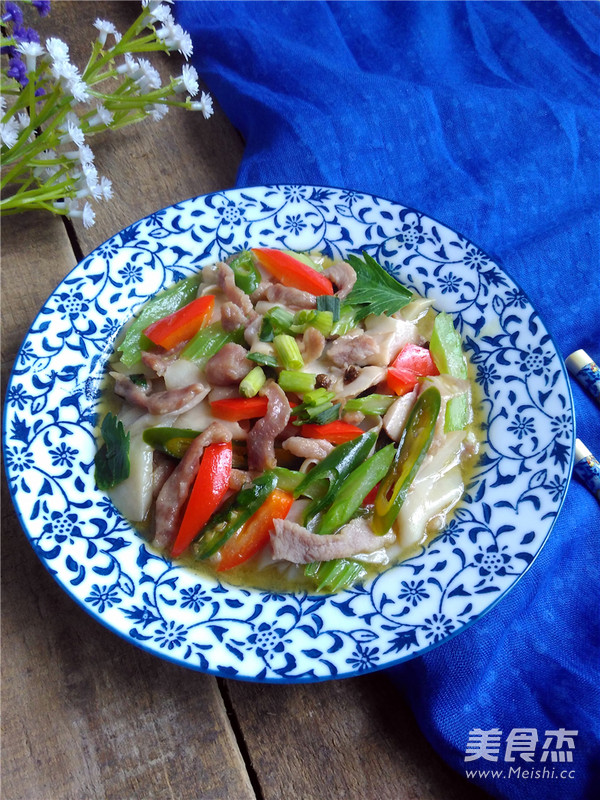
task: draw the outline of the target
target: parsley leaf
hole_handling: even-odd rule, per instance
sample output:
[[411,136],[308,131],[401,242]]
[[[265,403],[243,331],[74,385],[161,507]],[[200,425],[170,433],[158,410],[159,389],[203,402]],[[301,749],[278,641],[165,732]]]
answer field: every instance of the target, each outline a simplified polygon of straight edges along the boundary
[[125,432],[123,424],[116,416],[109,412],[104,418],[101,428],[101,434],[104,442],[95,455],[95,478],[98,488],[104,491],[112,488],[126,479],[130,473],[130,461],[129,456],[130,434]]
[[399,283],[388,273],[369,255],[363,251],[363,260],[355,255],[349,255],[346,259],[356,272],[357,280],[351,292],[346,299],[346,303],[356,307],[355,312],[355,318],[357,322],[371,314],[378,315],[385,314],[389,316],[408,304],[413,296],[411,291]]

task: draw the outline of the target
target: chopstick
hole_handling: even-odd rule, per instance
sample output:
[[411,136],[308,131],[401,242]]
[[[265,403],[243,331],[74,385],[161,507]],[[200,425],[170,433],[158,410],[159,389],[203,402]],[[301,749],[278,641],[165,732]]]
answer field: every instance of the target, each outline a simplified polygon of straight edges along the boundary
[[600,368],[588,354],[583,349],[579,349],[568,356],[565,361],[567,368],[571,374],[596,402],[600,405]]
[[580,439],[576,439],[575,446],[575,456],[576,462],[573,469],[573,473],[596,498],[600,503],[600,463],[583,443]]

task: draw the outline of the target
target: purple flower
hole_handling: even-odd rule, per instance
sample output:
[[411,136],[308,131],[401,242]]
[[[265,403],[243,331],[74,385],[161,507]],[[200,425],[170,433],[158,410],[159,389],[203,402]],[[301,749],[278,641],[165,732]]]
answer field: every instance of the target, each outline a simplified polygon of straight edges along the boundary
[[22,10],[13,2],[6,2],[6,12],[2,19],[3,22],[13,21],[16,24],[21,24],[23,20]]
[[28,81],[25,63],[21,59],[19,56],[13,56],[9,62],[9,67],[7,71],[7,76],[16,80],[23,86],[27,85]]
[[33,42],[40,43],[40,38],[38,33],[33,29],[18,25],[13,28],[13,35],[17,42],[24,43],[29,43]]
[[47,16],[50,12],[51,8],[51,4],[50,0],[32,0],[32,4],[37,10],[40,17]]

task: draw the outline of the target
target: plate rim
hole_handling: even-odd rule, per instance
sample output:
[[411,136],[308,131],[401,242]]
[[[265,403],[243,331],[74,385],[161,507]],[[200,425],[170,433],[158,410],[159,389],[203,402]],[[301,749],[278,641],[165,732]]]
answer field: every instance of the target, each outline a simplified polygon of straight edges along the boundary
[[10,497],[20,526],[36,556],[61,590],[65,593],[95,621],[123,640],[143,651],[181,667],[205,674],[246,682],[272,684],[319,683],[324,681],[345,679],[393,668],[405,662],[429,653],[463,633],[495,607],[520,581],[529,571],[545,546],[558,520],[568,492],[575,458],[576,420],[572,389],[564,359],[551,331],[530,298],[496,255],[491,255],[463,233],[425,212],[392,199],[361,189],[318,184],[293,183],[287,182],[232,187],[196,195],[164,206],[130,223],[98,244],[63,276],[38,309],[16,353],[7,381],[3,409],[2,451],[4,457],[7,446],[8,391],[15,381],[18,361],[44,308],[73,273],[97,251],[121,233],[153,216],[211,197],[237,195],[246,191],[272,189],[281,191],[286,188],[313,189],[338,192],[352,192],[367,198],[373,198],[420,215],[424,218],[461,237],[468,243],[480,249],[523,294],[529,306],[536,314],[547,335],[562,372],[568,400],[567,410],[572,411],[572,435],[569,442],[570,456],[565,472],[565,485],[551,522],[533,557],[511,583],[499,592],[476,616],[430,644],[381,664],[356,668],[350,667],[333,675],[287,676],[229,675],[221,669],[202,666],[182,659],[145,642],[136,640],[128,633],[126,624],[116,627],[90,604],[86,604],[36,550],[21,508],[17,501],[6,458],[4,458],[4,472]]

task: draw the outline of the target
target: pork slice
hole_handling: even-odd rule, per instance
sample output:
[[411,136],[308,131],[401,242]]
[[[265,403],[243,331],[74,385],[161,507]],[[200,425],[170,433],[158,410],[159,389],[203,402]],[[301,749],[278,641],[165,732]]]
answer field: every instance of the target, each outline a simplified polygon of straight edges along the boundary
[[254,365],[247,357],[247,351],[243,346],[230,342],[222,347],[218,352],[207,361],[205,368],[205,375],[210,384],[214,386],[226,386],[239,383],[250,371]]
[[259,338],[263,320],[262,315],[258,315],[245,327],[244,336],[246,341],[251,348],[255,346]]
[[208,392],[210,388],[201,382],[196,382],[185,387],[158,392],[150,392],[134,383],[127,376],[117,373],[111,373],[115,380],[115,393],[131,404],[147,410],[151,415],[163,415],[177,412],[183,413],[201,402]]
[[330,360],[338,367],[344,367],[348,365],[352,365],[365,366],[372,363],[372,359],[379,351],[379,346],[375,338],[366,333],[361,333],[357,335],[350,335],[342,336],[333,342],[328,348],[327,353]]
[[231,301],[228,301],[221,306],[221,323],[224,330],[230,332],[248,324],[248,319],[239,305]]
[[300,458],[308,458],[318,460],[322,460],[326,456],[334,449],[334,445],[326,440],[322,439],[310,439],[300,436],[291,436],[282,443],[283,449]]
[[141,355],[141,359],[144,365],[150,368],[158,376],[162,378],[170,365],[178,358],[179,354],[185,345],[183,344],[165,352],[143,351]]
[[260,394],[267,397],[268,404],[265,416],[258,420],[249,432],[247,440],[248,466],[250,471],[262,472],[266,469],[274,468],[277,464],[274,447],[274,439],[283,432],[289,421],[291,409],[287,397],[279,385],[272,381],[268,381],[260,390]]
[[185,504],[198,471],[203,452],[207,445],[231,441],[231,435],[227,428],[215,421],[206,430],[194,439],[182,459],[163,485],[157,497],[155,508],[155,527],[154,544],[160,548],[164,548],[172,544],[178,529]]
[[271,536],[271,546],[274,559],[287,561],[297,564],[306,564],[318,561],[327,561],[339,558],[345,558],[364,553],[370,553],[392,543],[396,537],[392,532],[379,537],[373,533],[364,519],[353,520],[342,528],[339,533],[324,535],[312,533],[302,526],[288,520],[277,519],[274,524],[275,532]]
[[217,266],[217,278],[219,286],[229,300],[239,307],[249,321],[253,319],[257,316],[249,296],[235,284],[235,276],[233,271],[230,266],[221,261]]
[[337,289],[336,294],[340,299],[345,299],[350,293],[355,283],[357,278],[355,270],[347,263],[343,261],[337,261],[328,268],[324,270],[324,275],[330,279]]
[[250,296],[252,303],[255,304],[260,301],[265,299],[268,288],[272,285],[271,281],[267,279],[261,281],[257,288],[255,290]]
[[244,484],[251,482],[252,479],[250,473],[244,470],[238,469],[232,469],[231,471],[229,483],[229,489],[233,491],[238,491],[242,488]]
[[324,336],[317,328],[310,326],[305,331],[303,335],[301,350],[305,364],[313,361],[319,358],[322,354],[325,347],[326,341]]
[[304,309],[312,309],[316,308],[316,296],[308,292],[274,283],[270,285],[266,291],[266,299],[270,302],[275,303],[279,303],[291,308]]

